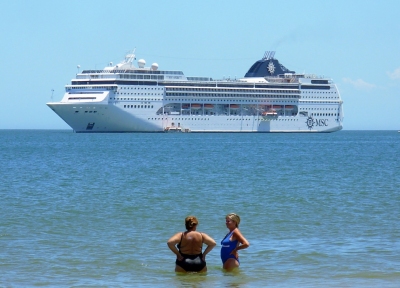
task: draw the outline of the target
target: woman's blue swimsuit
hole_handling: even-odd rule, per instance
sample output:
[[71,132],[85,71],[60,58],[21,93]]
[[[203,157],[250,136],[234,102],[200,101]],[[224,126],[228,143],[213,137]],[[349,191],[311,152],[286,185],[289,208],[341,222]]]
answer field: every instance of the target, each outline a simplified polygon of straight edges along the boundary
[[232,258],[233,259],[237,260],[239,263],[239,259],[234,256],[236,255],[232,254],[229,254],[237,247],[238,241],[238,240],[231,241],[230,239],[233,233],[233,231],[229,233],[228,233],[221,242],[221,250],[220,254],[222,262],[225,263],[227,260]]

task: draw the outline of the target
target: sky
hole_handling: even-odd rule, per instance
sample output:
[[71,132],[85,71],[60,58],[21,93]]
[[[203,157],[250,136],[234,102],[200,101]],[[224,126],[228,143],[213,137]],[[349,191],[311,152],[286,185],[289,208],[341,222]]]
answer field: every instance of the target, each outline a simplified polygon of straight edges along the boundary
[[220,79],[227,77],[242,78],[254,62],[262,58],[266,51],[275,51],[275,57],[287,68],[296,72],[328,76],[336,83],[344,103],[344,130],[400,130],[400,1],[396,0],[314,0],[299,0],[271,1],[267,0],[225,1],[210,0],[194,1],[182,1],[86,0],[30,1],[15,0],[1,2],[0,33],[0,53],[3,65],[0,75],[2,86],[0,113],[0,129],[72,129],[47,106],[46,102],[61,101],[65,87],[80,69],[102,69],[110,62],[119,63],[128,51],[136,48],[136,58],[145,60],[147,64],[158,63],[159,69],[183,71],[186,76],[204,76]]

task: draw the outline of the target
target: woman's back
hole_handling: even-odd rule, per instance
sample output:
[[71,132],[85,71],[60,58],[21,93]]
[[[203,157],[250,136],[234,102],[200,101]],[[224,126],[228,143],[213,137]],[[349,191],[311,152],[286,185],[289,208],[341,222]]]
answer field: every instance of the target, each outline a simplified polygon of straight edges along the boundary
[[181,241],[180,242],[178,246],[179,249],[181,253],[189,255],[197,255],[202,253],[203,236],[202,233],[195,231],[187,231],[182,233]]

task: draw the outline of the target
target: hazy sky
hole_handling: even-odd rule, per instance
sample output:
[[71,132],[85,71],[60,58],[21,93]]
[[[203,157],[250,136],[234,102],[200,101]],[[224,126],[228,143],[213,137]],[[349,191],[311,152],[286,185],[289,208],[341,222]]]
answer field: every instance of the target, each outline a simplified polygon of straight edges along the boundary
[[186,76],[206,76],[218,79],[225,77],[243,77],[252,64],[261,58],[267,50],[276,51],[275,57],[290,70],[328,76],[336,82],[344,102],[344,130],[400,130],[400,0],[379,0],[313,1],[301,0],[270,1],[266,0],[228,1],[176,1],[90,0],[70,1],[28,1],[13,0],[0,3],[1,19],[0,49],[3,66],[0,73],[3,90],[1,97],[0,129],[71,129],[44,103],[61,100],[65,87],[77,73],[77,64],[83,69],[102,69],[110,62],[117,63],[123,59],[126,52],[136,47],[136,59],[145,59],[148,65],[155,62],[159,64],[159,69],[182,70]]

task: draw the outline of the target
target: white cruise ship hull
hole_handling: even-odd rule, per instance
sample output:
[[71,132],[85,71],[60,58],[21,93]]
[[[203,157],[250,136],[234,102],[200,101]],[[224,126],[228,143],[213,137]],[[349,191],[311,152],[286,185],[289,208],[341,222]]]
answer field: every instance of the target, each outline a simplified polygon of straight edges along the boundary
[[118,106],[105,103],[100,103],[93,105],[95,103],[75,105],[67,103],[52,102],[46,104],[57,114],[77,133],[110,132],[164,132],[171,127],[177,127],[178,123],[182,131],[195,132],[302,132],[333,132],[341,130],[342,126],[334,116],[323,116],[313,119],[313,127],[307,126],[308,117],[296,116],[279,116],[273,119],[266,119],[261,116],[248,115],[244,116],[239,115],[229,116],[215,116],[195,115],[191,116],[177,115],[155,115],[158,109],[154,109],[142,114],[135,114],[129,111],[125,111]]

